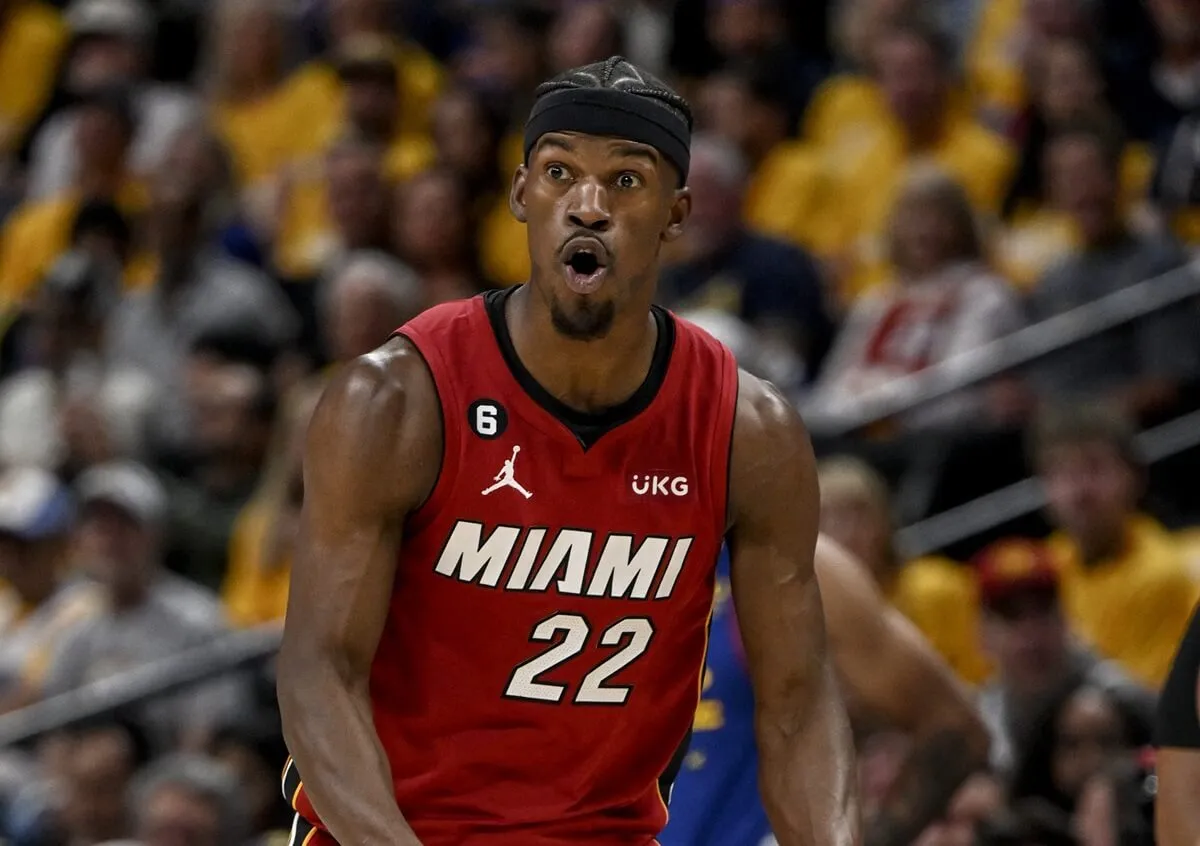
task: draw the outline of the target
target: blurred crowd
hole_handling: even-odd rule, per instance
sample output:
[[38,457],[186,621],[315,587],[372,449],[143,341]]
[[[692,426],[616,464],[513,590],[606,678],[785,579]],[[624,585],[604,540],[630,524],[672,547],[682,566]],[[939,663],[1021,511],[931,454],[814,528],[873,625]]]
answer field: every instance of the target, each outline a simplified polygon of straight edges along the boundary
[[[619,53],[679,88],[695,107],[691,225],[666,258],[659,299],[729,343],[745,368],[774,380],[806,414],[821,456],[822,529],[851,549],[966,683],[975,686],[994,741],[991,767],[968,782],[920,846],[1107,846],[1148,838],[1150,710],[1200,587],[1199,503],[1185,454],[1148,464],[1138,432],[1196,409],[1200,372],[1200,303],[1185,299],[982,379],[967,378],[986,345],[1123,292],[1152,301],[1156,285],[1185,273],[1200,244],[1200,4],[1180,0],[0,0],[0,714],[181,655],[234,629],[280,624],[303,485],[299,457],[308,418],[330,367],[375,348],[391,330],[431,305],[523,281],[529,272],[523,227],[508,212],[508,190],[533,89],[550,74]],[[277,788],[282,749],[269,663],[0,752],[0,841],[18,846],[86,846],[122,840],[152,846],[219,846],[284,839],[291,819]],[[1030,485],[1045,508],[1031,516],[1000,515],[972,539],[911,550],[897,529],[1008,483]],[[867,804],[886,792],[907,745],[884,727],[863,727],[859,740]],[[952,381],[932,402],[917,403],[915,375],[936,370]]]

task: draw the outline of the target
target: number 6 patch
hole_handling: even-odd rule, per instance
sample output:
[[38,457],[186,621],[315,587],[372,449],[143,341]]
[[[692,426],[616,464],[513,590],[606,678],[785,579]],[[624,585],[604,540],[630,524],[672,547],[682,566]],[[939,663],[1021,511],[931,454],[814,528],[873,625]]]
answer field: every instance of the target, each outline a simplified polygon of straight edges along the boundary
[[508,420],[506,410],[496,401],[489,399],[478,399],[470,404],[467,410],[468,424],[473,432],[479,437],[488,440],[494,439],[503,434],[507,427]]

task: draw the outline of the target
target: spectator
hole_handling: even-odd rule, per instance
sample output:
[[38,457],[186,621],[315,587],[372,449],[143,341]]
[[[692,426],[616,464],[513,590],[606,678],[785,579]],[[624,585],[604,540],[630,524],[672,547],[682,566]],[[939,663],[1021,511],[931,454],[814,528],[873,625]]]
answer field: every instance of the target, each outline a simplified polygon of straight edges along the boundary
[[1085,683],[1119,695],[1147,721],[1154,711],[1154,694],[1133,682],[1115,663],[1103,660],[1070,637],[1060,602],[1060,576],[1050,554],[1040,542],[1015,540],[997,542],[980,553],[974,564],[979,582],[983,613],[981,635],[984,648],[995,667],[995,674],[980,693],[979,708],[992,734],[992,765],[998,772],[1012,773],[1016,745],[1029,731],[1039,710],[1062,683]]
[[520,138],[505,138],[505,116],[479,92],[463,87],[447,90],[434,109],[433,135],[438,154],[438,164],[458,175],[470,201],[469,213],[472,231],[475,233],[480,275],[496,284],[519,284],[528,278],[530,270],[523,223],[516,220],[509,209],[509,189],[513,174],[524,159]]
[[219,590],[226,576],[229,541],[235,519],[255,489],[264,458],[277,403],[267,372],[251,365],[222,360],[220,350],[210,348],[210,337],[201,338],[192,351],[187,370],[186,389],[190,417],[195,425],[188,449],[192,460],[188,474],[167,477],[169,508],[166,543],[167,561],[172,570],[213,592]]
[[131,833],[128,792],[137,771],[149,761],[151,752],[147,739],[133,722],[105,720],[81,727],[69,733],[70,754],[67,759],[66,800],[61,811],[61,827],[68,844],[97,844],[127,836]]
[[434,106],[432,134],[438,157],[438,164],[456,173],[465,183],[471,196],[477,198],[476,214],[488,211],[497,198],[502,199],[507,214],[507,193],[512,174],[524,156],[519,146],[508,157],[514,160],[501,163],[501,145],[504,138],[504,118],[479,92],[461,86],[446,90]]
[[[1088,122],[1062,129],[1054,138],[1046,154],[1053,203],[1070,214],[1081,238],[1081,250],[1058,264],[1040,280],[1029,296],[1030,318],[1039,322],[1173,269],[1183,262],[1183,253],[1169,240],[1132,231],[1123,221],[1119,204],[1118,175],[1124,145],[1116,127]],[[1056,351],[1031,369],[1034,387],[1044,400],[1065,401],[1071,398],[1112,401],[1137,417],[1170,407],[1180,385],[1200,373],[1200,347],[1192,329],[1196,316],[1193,305],[1170,308]]]
[[394,223],[396,231],[397,252],[409,262],[420,276],[425,302],[429,306],[474,295],[483,287],[467,191],[464,184],[453,172],[446,170],[429,170],[415,177],[398,189]]
[[236,776],[251,834],[262,839],[254,841],[264,846],[268,846],[278,839],[285,843],[294,818],[287,804],[279,801],[278,762],[287,758],[287,752],[275,720],[262,724],[243,723],[219,731],[213,745],[212,758],[225,765]]
[[184,451],[191,433],[184,383],[184,362],[191,344],[204,333],[233,325],[245,327],[280,349],[290,345],[297,327],[295,315],[272,281],[246,265],[222,255],[212,242],[226,218],[226,196],[205,176],[213,172],[204,159],[216,151],[184,133],[176,141],[153,187],[153,243],[158,260],[157,281],[152,288],[128,295],[112,316],[106,338],[106,352],[110,361],[134,366],[153,376],[161,397],[151,422],[154,443],[163,454]]
[[134,119],[127,90],[117,88],[93,90],[75,106],[68,139],[78,147],[78,167],[73,170],[73,179],[58,193],[29,201],[6,221],[0,237],[0,314],[25,304],[45,273],[69,243],[73,224],[84,202],[94,200],[114,202],[126,216],[137,217],[146,207],[144,186],[131,179],[126,167],[128,147],[134,131]]
[[290,398],[278,419],[259,487],[253,498],[239,513],[230,542],[228,572],[221,591],[229,618],[239,627],[282,621],[286,610],[291,563],[303,492],[302,457],[307,425],[320,395],[321,383],[299,388]]
[[866,144],[832,152],[837,172],[845,174],[844,207],[839,210],[843,266],[841,293],[848,301],[886,277],[886,225],[909,166],[927,158],[941,166],[962,185],[973,207],[984,215],[997,213],[1015,161],[1008,144],[964,115],[953,99],[953,49],[940,32],[916,21],[907,21],[880,34],[874,46],[875,72],[890,117]]
[[210,73],[208,94],[213,123],[230,149],[241,184],[252,189],[260,187],[274,176],[291,155],[291,136],[298,117],[292,112],[295,104],[282,85],[286,43],[285,21],[280,4],[272,0],[222,0],[215,4],[208,61]]
[[820,63],[805,56],[790,41],[786,14],[787,4],[780,0],[711,0],[706,4],[708,40],[714,45],[720,58],[726,62],[766,57],[779,68],[781,85],[785,86],[789,135],[793,132],[824,72]]
[[323,336],[331,358],[336,363],[346,362],[370,352],[383,343],[392,332],[420,312],[428,304],[426,291],[411,269],[386,253],[354,253],[323,292],[322,311]]
[[4,0],[0,5],[0,135],[0,154],[8,155],[13,152],[50,97],[62,53],[70,36],[60,13],[50,4],[28,0]]
[[1034,465],[1045,492],[1049,516],[1058,531],[1050,538],[1050,549],[1062,571],[1064,607],[1070,628],[1102,656],[1115,660],[1136,680],[1156,688],[1161,684],[1199,594],[1177,546],[1159,523],[1136,510],[1144,487],[1144,469],[1128,420],[1103,408],[1085,405],[1067,407],[1044,414],[1034,429],[1032,443]]
[[350,39],[340,46],[335,57],[335,64],[343,85],[346,123],[366,139],[385,148],[385,173],[390,180],[404,180],[432,163],[435,153],[427,134],[403,133],[400,123],[401,102],[397,81],[397,66],[390,42],[382,36],[361,35]]
[[1042,57],[1047,44],[1056,39],[1083,39],[1088,33],[1087,0],[999,0],[983,4],[979,21],[966,58],[967,84],[974,106],[985,123],[1006,134],[1017,129],[1015,122],[1027,103],[1027,83],[1030,71]]
[[661,300],[676,308],[716,307],[735,315],[754,327],[779,363],[774,375],[785,389],[794,388],[813,374],[828,344],[832,325],[824,306],[822,284],[816,265],[808,255],[793,246],[746,231],[739,216],[746,183],[745,165],[735,147],[713,139],[699,137],[693,140],[689,182],[693,197],[692,214],[680,246],[682,261],[663,269],[658,291]]
[[[1024,130],[1020,163],[1001,210],[1005,218],[1018,222],[1029,216],[1046,199],[1044,155],[1048,141],[1059,130],[1085,120],[1113,120],[1111,104],[1100,58],[1085,41],[1071,39],[1057,39],[1044,44],[1032,73],[1032,101]],[[1122,208],[1131,212],[1145,195],[1154,166],[1152,153],[1144,144],[1126,144],[1121,163],[1120,183]]]
[[[1063,198],[1053,197],[1048,189],[1051,171],[1046,154],[1052,136],[1078,122],[1111,120],[1099,57],[1082,41],[1060,39],[1044,45],[1033,79],[1033,101],[1024,135],[1020,161],[1001,211],[1009,225],[998,245],[999,260],[1008,277],[1023,289],[1029,289],[1053,263],[1078,247],[1079,236],[1068,214],[1057,203]],[[1154,166],[1153,156],[1144,144],[1127,144],[1120,162],[1120,208],[1131,224],[1149,213],[1144,202]]]
[[[163,571],[160,536],[166,512],[166,496],[161,486],[146,468],[125,462],[96,466],[81,476],[76,485],[82,509],[75,547],[79,567],[99,583],[103,598],[103,609],[74,628],[52,660],[41,692],[50,697],[173,656],[210,641],[224,631],[219,605],[211,594]],[[233,677],[144,705],[137,714],[137,723],[146,730],[156,751],[172,748],[182,740],[195,742],[244,706],[245,693],[240,678]]]
[[1009,793],[1010,801],[1018,807],[1039,803],[1069,815],[1076,815],[1081,798],[1092,781],[1124,762],[1131,761],[1150,741],[1151,727],[1140,715],[1130,710],[1122,700],[1098,688],[1085,684],[1067,685],[1043,707],[1021,749]]
[[740,210],[748,228],[794,242],[824,258],[829,258],[838,238],[837,217],[829,212],[837,188],[822,154],[811,146],[791,139],[794,125],[781,75],[783,70],[765,60],[753,60],[730,66],[711,76],[702,87],[698,101],[698,123],[714,135],[737,146],[750,169]]
[[[148,75],[149,47],[155,21],[141,0],[73,0],[66,14],[73,40],[65,72],[68,89],[77,96],[105,87],[126,86],[130,89],[134,131],[129,159],[130,172],[137,177],[152,176],[166,156],[173,138],[200,115],[197,101],[184,91],[152,82]],[[27,194],[34,199],[49,199],[71,189],[85,169],[86,145],[78,144],[75,124],[83,118],[80,112],[69,108],[49,120],[34,137]]]
[[330,147],[325,157],[319,182],[298,184],[287,196],[276,244],[275,262],[281,274],[289,281],[307,281],[326,273],[351,249],[390,249],[389,215],[391,186],[386,176],[385,148],[352,131]]
[[48,665],[65,637],[73,627],[98,610],[98,596],[92,586],[70,577],[66,567],[67,539],[72,526],[73,508],[69,491],[46,471],[30,468],[12,468],[0,475],[0,578],[4,583],[0,596],[0,714],[29,703],[41,685]]
[[924,557],[906,563],[900,560],[893,542],[891,508],[886,482],[875,470],[861,460],[846,456],[824,459],[817,468],[821,492],[820,530],[850,551],[869,568],[889,602],[910,619],[960,677],[971,683],[983,682],[990,670],[978,646],[977,591],[968,571],[946,558]]
[[582,0],[578,2],[563,4],[556,15],[547,37],[549,66],[552,73],[560,73],[566,70],[599,62],[612,55],[626,55],[623,46],[625,35],[621,12],[612,0]]
[[135,810],[135,834],[141,846],[173,846],[182,842],[192,846],[227,846],[243,842],[247,829],[246,811],[234,776],[224,766],[203,757],[179,756],[158,761],[139,777],[132,788],[132,806]]
[[513,121],[524,120],[535,88],[546,76],[547,50],[545,37],[550,21],[544,7],[528,0],[514,0],[514,2],[479,4],[472,10],[468,43],[455,59],[457,77],[463,82],[486,93]]
[[803,138],[823,150],[860,149],[887,121],[887,108],[878,85],[874,81],[874,46],[880,35],[931,6],[930,2],[919,3],[915,0],[842,0],[837,5],[831,35],[840,63],[839,72],[824,81],[816,93],[804,117]]
[[65,254],[52,269],[37,296],[28,331],[33,364],[0,384],[0,463],[35,465],[51,470],[77,470],[91,462],[117,456],[134,456],[142,452],[142,434],[154,400],[155,386],[149,378],[133,368],[106,365],[101,353],[103,327],[118,297],[117,265],[91,259],[78,250]]
[[[948,175],[935,168],[914,170],[904,183],[890,220],[889,253],[895,272],[893,283],[869,290],[853,303],[807,409],[816,419],[833,421],[836,426],[850,425],[879,402],[904,397],[905,378],[935,365],[946,369],[964,361],[963,355],[1020,327],[1021,319],[1018,303],[1006,283],[988,270],[969,202],[962,188]],[[932,428],[947,430],[999,420],[999,399],[990,406],[988,391],[966,389],[906,413],[897,423],[907,429]]]
[[289,122],[292,155],[301,160],[321,155],[342,129],[345,104],[345,92],[338,75],[335,58],[349,40],[362,36],[383,36],[391,42],[394,53],[400,109],[400,132],[407,134],[420,134],[428,130],[430,110],[443,84],[443,73],[436,61],[421,46],[397,33],[396,5],[388,0],[330,0],[324,5],[328,15],[328,53],[303,64],[285,83],[285,93],[294,122]]

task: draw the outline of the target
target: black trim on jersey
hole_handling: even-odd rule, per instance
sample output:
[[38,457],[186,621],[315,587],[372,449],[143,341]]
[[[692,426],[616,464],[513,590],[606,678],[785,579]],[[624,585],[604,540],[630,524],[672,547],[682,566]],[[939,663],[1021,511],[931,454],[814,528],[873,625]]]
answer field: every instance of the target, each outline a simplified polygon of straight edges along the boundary
[[1200,606],[1196,607],[1179,647],[1159,698],[1155,743],[1160,747],[1200,749],[1200,715],[1197,710],[1197,687],[1200,682]]
[[670,805],[671,788],[681,769],[688,752],[694,729],[690,726],[686,735],[676,750],[666,768],[658,780],[658,788],[664,804]]
[[[736,426],[737,411],[740,398],[740,368],[735,367],[735,382],[734,407],[730,430],[728,437],[728,443],[726,460],[725,521],[726,528],[722,541],[723,545],[727,544],[727,538],[729,531],[732,527],[733,519],[732,499],[734,433]],[[718,551],[718,561],[720,553]]]
[[630,421],[649,407],[665,381],[676,339],[676,325],[668,311],[656,305],[651,308],[658,331],[651,365],[644,381],[628,399],[616,405],[597,412],[586,412],[570,407],[549,393],[532,375],[520,360],[512,340],[505,315],[506,304],[509,296],[519,285],[508,288],[489,291],[483,295],[485,308],[504,361],[522,389],[531,399],[559,421],[575,435],[585,450],[593,446],[604,434]]

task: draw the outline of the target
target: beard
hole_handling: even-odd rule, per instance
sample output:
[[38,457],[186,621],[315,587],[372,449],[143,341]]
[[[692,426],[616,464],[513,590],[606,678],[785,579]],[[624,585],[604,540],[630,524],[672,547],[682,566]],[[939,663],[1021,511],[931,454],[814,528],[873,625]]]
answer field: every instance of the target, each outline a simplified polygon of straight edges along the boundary
[[550,306],[552,325],[559,334],[571,340],[580,341],[588,341],[597,340],[607,336],[612,327],[615,316],[615,304],[611,301],[594,302],[589,300],[578,301],[573,307],[565,307],[556,299],[551,301]]

